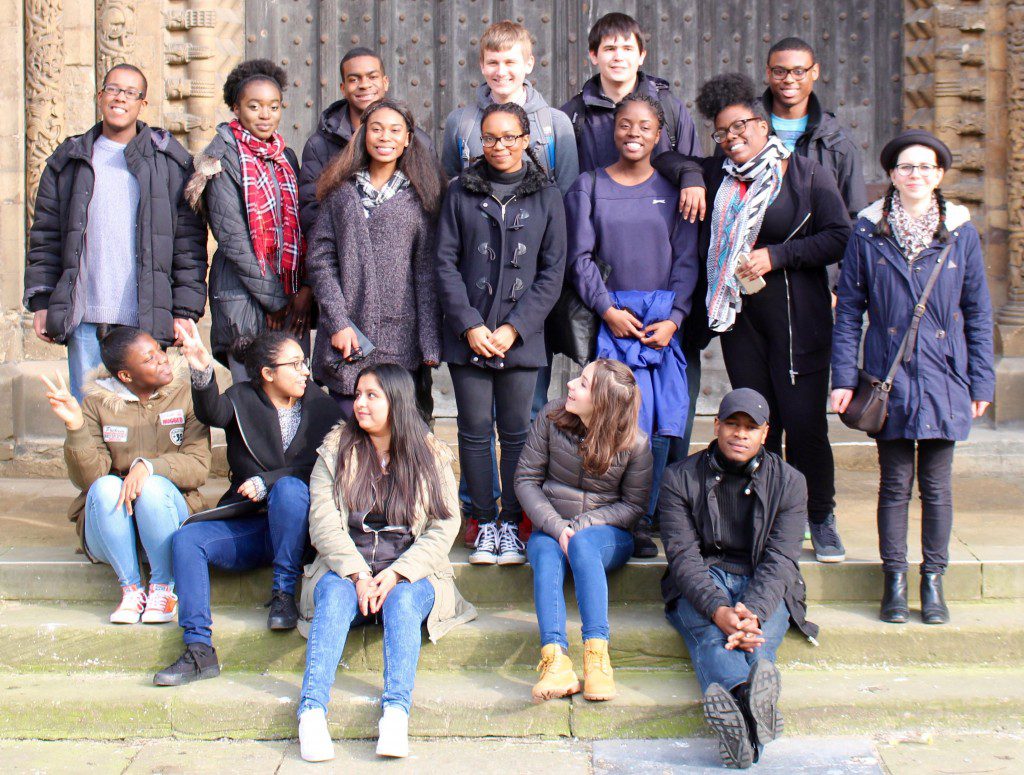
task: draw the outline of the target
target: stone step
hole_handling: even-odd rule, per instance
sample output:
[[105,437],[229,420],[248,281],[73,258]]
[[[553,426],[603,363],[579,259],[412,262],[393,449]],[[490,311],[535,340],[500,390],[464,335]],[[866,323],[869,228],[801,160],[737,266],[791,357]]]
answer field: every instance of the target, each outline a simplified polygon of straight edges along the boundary
[[[153,688],[147,674],[0,674],[0,725],[7,739],[79,739],[110,740],[132,738],[227,739],[285,739],[297,736],[295,714],[301,679],[298,675],[235,673],[177,688]],[[616,675],[620,695],[610,702],[589,703],[580,696],[538,704],[529,702],[533,671],[483,672],[417,675],[410,726],[413,738],[492,737],[665,738],[705,734],[694,675],[672,671],[640,672],[619,670]],[[980,730],[1018,733],[1023,729],[1024,685],[1019,670],[966,667],[954,670],[927,668],[889,670],[784,670],[782,703],[786,734],[878,734],[880,730]],[[341,672],[336,680],[329,717],[335,739],[376,738],[381,678],[379,672]]]
[[[115,603],[121,593],[110,567],[104,564],[94,564],[70,547],[34,547],[0,548],[0,600]],[[816,562],[808,542],[800,564],[810,602],[878,601],[882,592],[881,564],[876,560],[849,560],[845,563],[828,565]],[[980,560],[968,559],[953,561],[946,572],[944,586],[948,601],[973,601],[1024,598],[1024,561],[1007,559]],[[479,605],[528,604],[533,601],[532,570],[530,566],[473,566],[468,563],[469,550],[459,545],[452,549],[451,557],[458,587],[467,600]],[[611,601],[656,603],[661,601],[660,580],[666,569],[664,555],[650,559],[631,559],[626,566],[609,574],[609,595]],[[229,573],[212,569],[212,600],[215,605],[244,605],[265,603],[271,587],[271,568],[241,573]],[[908,586],[912,603],[919,599],[917,568],[910,570]],[[572,596],[571,573],[566,590]]]
[[[1024,612],[1013,606],[981,603],[963,603],[952,606],[953,623],[942,627],[926,626],[917,619],[903,626],[879,622],[876,604],[831,604],[811,606],[810,617],[822,628],[816,647],[792,629],[778,653],[781,664],[818,666],[1017,665],[1024,659]],[[120,626],[108,624],[110,606],[0,603],[0,672],[88,672],[133,671],[152,673],[174,661],[182,650],[181,631],[175,624]],[[531,667],[537,664],[539,649],[536,619],[531,608],[481,608],[478,620],[457,628],[438,643],[424,645],[419,668],[427,673],[489,668]],[[306,642],[297,632],[273,632],[266,629],[266,608],[253,606],[214,608],[214,641],[224,671],[303,671]],[[689,669],[683,638],[666,622],[661,605],[615,604],[610,610],[612,660],[617,667]],[[344,661],[353,670],[378,670],[382,668],[381,628],[370,626],[353,629],[346,646]],[[579,615],[570,607],[567,631],[577,651],[580,645]]]

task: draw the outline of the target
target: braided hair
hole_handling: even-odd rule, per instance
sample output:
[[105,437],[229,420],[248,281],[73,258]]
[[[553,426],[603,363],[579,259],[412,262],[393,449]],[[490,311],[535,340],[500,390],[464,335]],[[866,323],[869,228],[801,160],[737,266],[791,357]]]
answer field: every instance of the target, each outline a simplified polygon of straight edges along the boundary
[[[882,217],[876,225],[873,235],[879,237],[888,238],[892,236],[892,231],[889,221],[889,217],[892,211],[893,198],[896,194],[895,184],[890,183],[883,200]],[[940,188],[936,187],[934,194],[938,208],[938,225],[934,234],[934,239],[942,245],[949,241],[949,233],[946,223],[946,200]]]
[[[505,113],[515,117],[519,124],[522,134],[530,135],[529,117],[523,107],[513,102],[506,103],[493,103],[485,107],[481,115],[480,125],[481,131],[485,120],[494,113]],[[550,179],[550,176],[531,142],[524,150],[525,154],[536,167]]]
[[615,106],[613,117],[616,119],[629,103],[640,103],[646,105],[652,112],[655,116],[660,127],[664,127],[666,122],[666,118],[664,109],[661,103],[648,95],[632,93],[626,96]]

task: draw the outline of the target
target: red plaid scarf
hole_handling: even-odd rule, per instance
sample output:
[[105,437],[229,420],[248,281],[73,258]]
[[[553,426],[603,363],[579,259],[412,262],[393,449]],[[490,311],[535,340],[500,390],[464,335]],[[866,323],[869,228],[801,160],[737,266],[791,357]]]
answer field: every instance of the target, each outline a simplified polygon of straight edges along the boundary
[[[275,133],[269,142],[262,141],[243,128],[236,119],[229,123],[238,147],[244,195],[252,244],[262,272],[265,276],[268,260],[282,282],[286,293],[290,295],[297,292],[301,283],[306,246],[299,224],[298,190],[296,174],[284,154],[285,142],[280,134]],[[271,168],[276,176],[276,187],[269,175]],[[278,191],[281,202],[277,202]]]

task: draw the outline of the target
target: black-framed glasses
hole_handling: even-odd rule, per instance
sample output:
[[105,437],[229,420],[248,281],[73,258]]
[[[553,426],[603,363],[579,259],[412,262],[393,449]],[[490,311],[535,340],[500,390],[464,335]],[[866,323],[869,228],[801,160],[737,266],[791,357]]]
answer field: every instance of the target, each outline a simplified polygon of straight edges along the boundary
[[102,87],[101,91],[111,97],[116,97],[123,93],[127,101],[138,101],[144,97],[144,92],[134,88],[123,88],[113,84],[107,84]]
[[734,136],[741,136],[745,131],[747,124],[752,121],[762,121],[761,117],[753,116],[748,118],[737,120],[730,124],[727,129],[714,131],[711,136],[715,143],[722,143],[730,134]]
[[813,64],[809,67],[784,68],[779,66],[770,67],[769,72],[774,81],[784,81],[790,74],[797,81],[802,81],[816,64]]
[[307,358],[294,361],[270,364],[275,368],[290,366],[297,373],[301,374],[303,371],[307,372],[311,372],[311,367],[310,360]]
[[515,142],[524,137],[526,133],[520,134],[508,134],[498,137],[487,135],[482,135],[482,145],[487,148],[493,147],[500,141],[504,147],[511,147]]
[[909,177],[913,174],[915,170],[919,170],[922,177],[930,177],[935,174],[939,167],[931,164],[912,164],[906,163],[897,165],[894,169],[897,175],[901,177]]

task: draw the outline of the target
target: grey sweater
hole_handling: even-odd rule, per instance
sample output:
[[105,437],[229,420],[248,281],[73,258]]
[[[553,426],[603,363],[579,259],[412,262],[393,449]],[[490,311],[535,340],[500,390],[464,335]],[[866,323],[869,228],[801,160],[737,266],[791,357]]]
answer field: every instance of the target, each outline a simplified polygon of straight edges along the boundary
[[124,154],[126,146],[100,135],[94,142],[91,161],[95,177],[93,194],[89,204],[83,265],[84,322],[117,324],[137,326],[139,321],[136,252],[137,215],[140,201],[140,185],[129,169]]
[[[330,389],[348,396],[354,393],[356,377],[364,367],[383,362],[395,363],[413,371],[425,362],[440,362],[440,312],[434,269],[434,224],[411,186],[373,208],[367,218],[354,182],[349,181],[323,200],[309,244],[306,262],[308,279],[320,307],[319,328],[313,355],[313,376]],[[329,341],[332,335],[351,325],[356,326],[376,348],[368,357],[353,363],[347,363]]]

